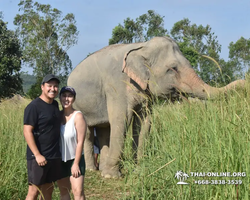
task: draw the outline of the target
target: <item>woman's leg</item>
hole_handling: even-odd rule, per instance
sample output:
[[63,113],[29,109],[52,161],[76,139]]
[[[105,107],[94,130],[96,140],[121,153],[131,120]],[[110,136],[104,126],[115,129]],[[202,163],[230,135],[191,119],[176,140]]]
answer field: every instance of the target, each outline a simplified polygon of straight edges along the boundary
[[75,178],[72,176],[70,176],[70,179],[72,190],[74,197],[75,200],[85,200],[84,187],[84,176],[80,175],[82,176],[80,176],[76,178]]

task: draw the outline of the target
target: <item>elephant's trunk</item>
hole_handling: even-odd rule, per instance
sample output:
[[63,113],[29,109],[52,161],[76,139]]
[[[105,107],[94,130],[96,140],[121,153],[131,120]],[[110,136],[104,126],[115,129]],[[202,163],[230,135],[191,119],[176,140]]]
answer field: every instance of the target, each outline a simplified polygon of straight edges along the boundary
[[180,74],[180,87],[178,88],[180,91],[185,93],[194,95],[194,96],[202,99],[213,98],[219,94],[221,92],[225,92],[228,90],[234,89],[239,86],[240,87],[244,87],[245,85],[245,80],[238,80],[231,83],[225,86],[220,88],[212,87],[207,84],[201,79],[198,76],[192,68],[189,68],[185,70],[186,72],[182,74]]

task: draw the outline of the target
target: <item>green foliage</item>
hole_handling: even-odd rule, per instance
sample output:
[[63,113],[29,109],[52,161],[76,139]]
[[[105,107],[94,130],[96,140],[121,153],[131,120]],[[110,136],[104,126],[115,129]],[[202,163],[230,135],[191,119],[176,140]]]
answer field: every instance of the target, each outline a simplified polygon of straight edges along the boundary
[[[230,51],[231,59],[227,62],[220,58],[219,53],[221,50],[221,45],[217,42],[217,37],[212,31],[211,27],[208,25],[204,27],[201,25],[191,24],[189,19],[186,18],[174,24],[173,28],[171,30],[171,34],[173,38],[177,40],[181,50],[186,58],[188,59],[193,67],[196,71],[199,76],[207,83],[214,85],[220,86],[228,84],[228,83],[237,79],[242,78],[242,68],[240,64],[243,60],[246,61],[246,56],[249,52],[249,46],[248,49],[245,41],[240,41],[236,44],[230,43]],[[203,57],[202,55],[208,56],[216,61],[219,65],[219,67],[216,63],[210,59]],[[241,56],[234,51],[240,52]]]
[[164,27],[164,22],[163,17],[156,13],[152,10],[148,10],[148,13],[140,16],[135,20],[128,18],[124,21],[124,25],[119,24],[119,25],[114,28],[112,32],[112,37],[113,38],[109,39],[109,44],[123,43],[142,42],[150,40],[152,37],[159,36],[165,36],[167,32],[167,31]]
[[[202,101],[187,102],[185,101],[181,104],[158,104],[153,107],[152,124],[151,131],[147,140],[145,140],[144,155],[137,165],[129,155],[123,162],[124,170],[126,172],[125,179],[124,199],[202,199],[206,200],[211,199],[250,199],[249,186],[250,177],[248,175],[250,172],[249,164],[250,160],[249,154],[250,146],[249,140],[250,100],[250,92],[249,85],[247,91],[243,90],[233,91],[227,94],[227,97],[221,96],[218,99],[204,102]],[[192,177],[189,172],[231,172],[245,172],[247,177]],[[230,180],[242,180],[242,184],[236,186],[232,184],[223,185],[217,184],[199,185],[194,182],[199,180],[208,181],[219,179]],[[180,170],[188,174],[189,178],[187,179],[188,185],[177,185],[178,180],[175,177],[175,173]]]
[[220,83],[221,86],[229,83],[238,79],[244,78],[243,77],[243,72],[241,66],[234,61],[232,60],[227,61],[227,62],[222,59],[221,58],[219,62],[222,72],[220,77],[219,75],[215,81],[216,83]]
[[[124,152],[122,163],[123,167],[122,171],[124,176],[120,179],[103,179],[100,172],[91,172],[87,171],[85,175],[85,190],[86,198],[90,200],[107,199],[113,200],[118,199],[160,199],[202,199],[206,200],[213,199],[219,200],[230,199],[241,199],[246,200],[250,198],[249,190],[250,172],[249,164],[250,160],[249,152],[250,148],[249,136],[250,104],[250,89],[248,84],[247,90],[241,90],[229,92],[226,98],[222,96],[215,100],[206,101],[184,102],[181,104],[158,104],[153,106],[152,123],[151,131],[145,142],[143,157],[137,164],[133,158],[131,148],[133,140],[131,134],[127,133]],[[23,113],[25,106],[31,101],[26,99],[21,99],[17,100],[11,99],[0,104],[0,139],[1,143],[0,148],[0,172],[1,176],[0,187],[0,199],[25,199],[28,190],[26,160],[25,156],[26,152],[26,143],[22,133],[23,125]],[[190,175],[190,172],[246,172],[246,177],[189,177],[187,181],[189,185],[177,185],[178,180],[175,177],[175,173],[181,170]],[[195,180],[212,180],[215,179],[223,179],[227,180],[240,179],[244,182],[240,185],[199,185],[194,183]],[[60,199],[59,190],[55,183],[55,188],[52,199]]]
[[7,29],[7,25],[4,21],[0,19],[0,99],[4,97],[10,97],[17,93],[21,94],[22,92],[22,81],[20,77],[21,61],[21,57],[22,55],[19,41],[16,35],[13,31]]
[[243,37],[242,37],[237,41],[235,43],[231,42],[229,46],[229,57],[233,63],[234,62],[238,67],[239,72],[242,68],[249,70],[250,62],[250,39],[246,39]]
[[187,38],[184,37],[183,40],[183,42],[179,42],[179,47],[184,56],[187,58],[193,67],[197,66],[199,57],[199,55],[195,49],[191,46],[190,45],[190,44]]
[[37,78],[35,83],[31,85],[30,89],[28,90],[27,95],[29,98],[34,99],[40,96],[42,92],[41,87],[42,79],[44,78]]
[[219,81],[221,76],[220,69],[210,60],[201,56],[202,55],[210,56],[218,62],[219,60],[219,53],[221,50],[221,45],[218,43],[217,38],[209,25],[205,26],[205,27],[201,25],[197,26],[196,24],[191,24],[190,20],[186,18],[177,22],[176,22],[171,30],[171,36],[179,43],[181,50],[186,58],[191,62],[193,67],[201,78],[206,82],[212,84],[211,81]]
[[159,36],[165,36],[168,30],[164,29],[164,15],[163,17],[156,13],[152,10],[148,10],[148,13],[146,14],[141,15],[137,20],[139,24],[141,24],[146,34],[144,36],[144,41],[147,41],[154,37]]
[[26,158],[25,157],[26,151],[26,147],[24,138],[22,133],[23,125],[23,111],[28,101],[24,100],[13,99],[4,101],[0,105],[0,138],[1,142],[0,149],[0,172],[1,176],[0,187],[0,200],[9,199],[25,199],[27,192],[28,187],[27,180]]
[[14,24],[18,26],[17,30],[22,42],[23,50],[23,60],[29,67],[33,67],[34,74],[37,78],[36,84],[38,84],[40,79],[47,74],[51,73],[66,79],[66,78],[72,69],[72,64],[67,52],[69,48],[77,43],[78,32],[74,15],[70,13],[63,17],[62,12],[55,8],[53,8],[49,5],[44,5],[37,2],[34,3],[32,0],[21,0],[19,4],[19,10],[23,14],[17,14],[14,20]]
[[[133,33],[134,31],[133,29],[132,32],[131,32],[124,27],[120,24],[114,28],[112,32],[112,37],[113,38],[109,39],[109,45],[119,43],[131,43],[133,42],[133,38],[135,34]],[[134,22],[128,18],[123,22],[126,24],[129,22],[131,22],[131,24],[134,24]],[[131,27],[130,30],[132,29]]]
[[[221,50],[221,46],[218,41],[216,36],[209,25],[204,26],[200,25],[192,24],[189,19],[185,18],[177,22],[176,22],[171,30],[171,36],[175,39],[184,55],[189,61],[199,76],[207,83],[213,86],[222,86],[227,84],[230,82],[242,77],[242,68],[241,64],[249,65],[249,59],[247,55],[249,55],[249,41],[243,39],[236,44],[231,43],[231,55],[238,55],[237,58],[232,58],[227,62],[220,58],[219,54]],[[148,40],[155,36],[166,36],[167,31],[164,27],[164,18],[149,9],[148,13],[140,16],[135,20],[128,18],[124,21],[124,25],[120,24],[113,29],[112,33],[112,37],[109,41],[109,44],[143,42]],[[234,54],[234,51],[240,52]],[[202,55],[208,56],[206,58]]]
[[23,90],[25,94],[26,92],[27,94],[28,90],[32,87],[30,86],[36,83],[36,77],[33,75],[31,75],[26,72],[21,72],[20,75],[21,78],[23,83]]

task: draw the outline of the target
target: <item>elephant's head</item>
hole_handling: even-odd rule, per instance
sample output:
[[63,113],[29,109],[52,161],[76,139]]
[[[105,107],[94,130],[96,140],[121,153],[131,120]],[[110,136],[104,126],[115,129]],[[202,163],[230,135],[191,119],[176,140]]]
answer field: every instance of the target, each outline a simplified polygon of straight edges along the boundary
[[144,43],[139,47],[131,50],[125,54],[123,64],[122,71],[126,73],[132,79],[144,90],[149,89],[152,94],[162,97],[173,97],[180,93],[184,93],[204,99],[208,97],[213,97],[221,91],[233,88],[237,85],[244,86],[244,80],[235,81],[222,88],[215,88],[208,85],[200,79],[191,66],[188,60],[184,57],[176,43],[171,39],[167,37],[156,37]]

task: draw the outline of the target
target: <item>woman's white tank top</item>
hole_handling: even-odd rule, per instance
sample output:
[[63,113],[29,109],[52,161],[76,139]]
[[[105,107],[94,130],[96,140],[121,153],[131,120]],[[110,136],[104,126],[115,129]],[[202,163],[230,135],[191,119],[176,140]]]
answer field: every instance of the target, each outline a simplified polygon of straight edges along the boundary
[[77,137],[76,130],[74,122],[76,120],[74,120],[77,113],[82,112],[80,111],[75,111],[72,116],[69,120],[65,125],[61,125],[60,129],[61,145],[62,161],[67,162],[65,161],[71,160],[75,158],[76,149],[77,145]]

